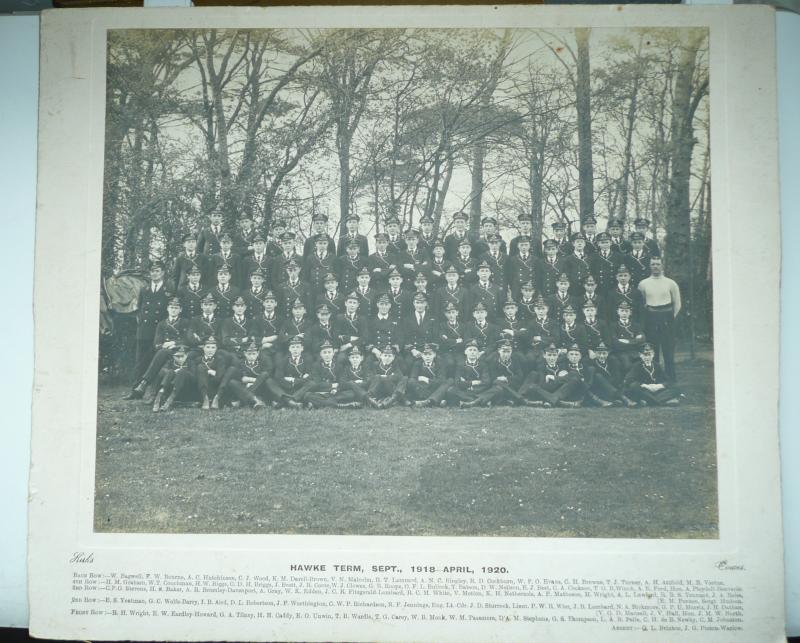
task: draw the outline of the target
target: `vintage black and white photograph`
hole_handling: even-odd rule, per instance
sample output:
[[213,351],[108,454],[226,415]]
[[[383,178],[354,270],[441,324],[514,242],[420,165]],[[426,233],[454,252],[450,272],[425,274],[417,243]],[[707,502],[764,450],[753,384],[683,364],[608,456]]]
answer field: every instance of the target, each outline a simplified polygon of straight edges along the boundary
[[107,33],[94,532],[716,539],[719,535],[712,312],[709,33],[707,28],[585,28],[561,29],[116,29]]

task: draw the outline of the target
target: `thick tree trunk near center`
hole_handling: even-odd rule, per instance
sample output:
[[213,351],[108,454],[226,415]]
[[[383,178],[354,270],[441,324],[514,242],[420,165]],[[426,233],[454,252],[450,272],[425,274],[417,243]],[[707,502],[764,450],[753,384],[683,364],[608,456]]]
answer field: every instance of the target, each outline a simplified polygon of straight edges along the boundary
[[581,219],[594,215],[593,166],[592,149],[591,103],[590,66],[589,41],[592,29],[584,28],[576,28],[575,33],[577,48],[576,103],[578,126],[577,130],[578,139],[579,206]]

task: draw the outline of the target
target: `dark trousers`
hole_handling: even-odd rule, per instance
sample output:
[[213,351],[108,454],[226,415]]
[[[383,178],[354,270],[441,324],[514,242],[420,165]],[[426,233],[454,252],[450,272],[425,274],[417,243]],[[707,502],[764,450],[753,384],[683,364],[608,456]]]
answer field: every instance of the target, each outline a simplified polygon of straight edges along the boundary
[[227,389],[240,401],[244,403],[254,403],[257,396],[265,396],[264,394],[269,392],[266,385],[267,378],[266,373],[256,379],[256,381],[249,386],[238,379],[232,378],[227,381]]
[[506,402],[512,402],[520,404],[525,402],[525,398],[507,382],[495,382],[490,389],[492,393],[491,401],[495,403]]
[[345,382],[340,385],[341,392],[339,402],[357,401],[363,403],[365,402],[368,396],[367,385],[368,387],[368,382],[364,382],[360,384],[353,382]]
[[665,310],[645,310],[645,332],[648,342],[653,344],[655,352],[654,362],[658,363],[663,355],[664,371],[667,378],[670,382],[676,382],[674,355],[675,350],[674,317],[672,308]]
[[492,400],[494,393],[491,387],[484,385],[473,387],[466,386],[462,387],[454,385],[448,390],[447,395],[448,399],[453,403],[464,402],[472,402],[476,401],[480,405]]
[[557,380],[540,384],[533,377],[529,376],[519,391],[519,394],[527,399],[534,401],[544,401],[554,405],[561,401],[573,397],[581,392],[581,383],[575,379]]
[[160,348],[156,351],[141,379],[145,381],[148,384],[152,384],[161,370],[167,363],[173,354],[173,350]]
[[434,404],[439,404],[444,398],[452,384],[450,380],[433,380],[427,383],[409,379],[407,386],[407,393],[410,400],[415,401],[421,401],[428,400]]
[[626,390],[626,394],[632,399],[638,402],[645,401],[651,405],[658,406],[662,405],[669,400],[678,397],[680,393],[676,388],[668,385],[665,388],[655,392],[648,391],[640,386],[631,387]]
[[309,378],[304,379],[297,379],[293,382],[271,379],[267,380],[266,385],[271,394],[274,396],[275,400],[280,402],[288,400],[299,402],[303,402],[307,393],[311,390],[313,383]]
[[190,388],[196,381],[194,374],[188,369],[183,369],[176,372],[169,368],[163,368],[159,373],[156,380],[156,388],[167,394],[173,394],[176,398],[180,398],[183,394],[190,390]]
[[401,397],[405,394],[407,383],[407,377],[397,375],[386,377],[382,377],[378,375],[374,375],[370,380],[368,391],[369,396],[375,398],[387,397],[396,394]]
[[589,390],[603,400],[608,401],[612,401],[620,399],[622,394],[621,387],[615,386],[611,379],[602,372],[596,371],[594,377],[592,384]]
[[[137,384],[141,381],[144,374],[146,372],[155,353],[154,340],[153,336],[146,338],[137,338],[136,343],[136,353],[134,370],[133,375],[133,385]],[[154,374],[158,372],[157,368]]]

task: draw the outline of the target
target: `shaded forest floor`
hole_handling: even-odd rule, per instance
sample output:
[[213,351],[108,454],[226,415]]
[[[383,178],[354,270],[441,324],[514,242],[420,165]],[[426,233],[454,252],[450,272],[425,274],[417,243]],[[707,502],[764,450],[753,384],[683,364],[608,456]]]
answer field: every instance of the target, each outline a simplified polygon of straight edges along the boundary
[[229,409],[210,413],[187,407],[153,415],[145,403],[121,401],[125,387],[101,385],[99,397],[96,472],[95,530],[117,532],[357,534],[383,535],[710,538],[717,537],[717,482],[712,363],[698,361],[681,364],[679,372],[686,399],[680,407],[632,409],[532,409],[528,408],[343,410],[308,411]]

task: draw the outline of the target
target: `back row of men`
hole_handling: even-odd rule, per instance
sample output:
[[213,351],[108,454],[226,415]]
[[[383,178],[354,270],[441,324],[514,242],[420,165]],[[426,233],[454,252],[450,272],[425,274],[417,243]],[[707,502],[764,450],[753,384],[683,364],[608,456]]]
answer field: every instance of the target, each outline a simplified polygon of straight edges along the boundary
[[222,227],[219,213],[212,216],[212,224],[197,234],[186,234],[183,240],[184,250],[175,261],[172,278],[176,288],[186,285],[191,268],[200,268],[200,284],[207,288],[215,286],[217,269],[226,265],[231,273],[231,286],[243,290],[251,287],[250,276],[256,269],[262,273],[265,287],[277,290],[290,278],[285,268],[293,261],[300,267],[300,276],[316,295],[323,290],[325,275],[334,274],[345,293],[355,289],[359,272],[364,268],[370,273],[372,288],[387,289],[389,273],[396,269],[404,278],[404,288],[411,290],[416,274],[424,273],[432,289],[444,285],[446,267],[455,266],[463,285],[469,286],[478,281],[477,267],[484,262],[490,266],[493,283],[502,289],[510,288],[516,298],[523,283],[533,281],[537,290],[547,297],[555,292],[557,277],[566,273],[574,286],[580,286],[589,273],[597,279],[600,294],[614,286],[616,269],[624,263],[630,271],[633,286],[649,274],[649,258],[660,255],[657,242],[646,237],[647,219],[637,219],[629,239],[624,238],[622,222],[611,220],[605,233],[595,234],[596,221],[590,217],[582,223],[582,230],[567,238],[565,223],[553,223],[553,237],[544,241],[542,248],[530,238],[530,220],[524,216],[519,219],[519,233],[508,245],[497,232],[497,222],[492,218],[483,219],[480,236],[473,237],[468,234],[466,216],[458,212],[454,217],[454,230],[443,239],[433,236],[433,221],[422,219],[422,229],[401,233],[399,221],[389,220],[384,233],[376,234],[374,251],[370,252],[368,238],[358,233],[358,217],[351,214],[346,223],[348,231],[336,243],[327,231],[327,219],[321,214],[312,220],[312,233],[303,244],[302,253],[298,252],[296,235],[278,221],[273,226],[273,238],[269,240],[252,226],[248,232],[227,233]]

